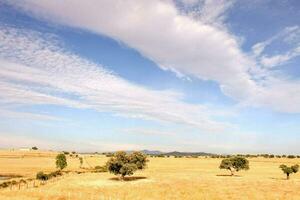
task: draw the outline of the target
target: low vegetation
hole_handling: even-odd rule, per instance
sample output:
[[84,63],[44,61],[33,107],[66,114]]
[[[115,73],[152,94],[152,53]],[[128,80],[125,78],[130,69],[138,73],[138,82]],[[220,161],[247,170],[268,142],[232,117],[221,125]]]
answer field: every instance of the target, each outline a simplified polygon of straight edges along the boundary
[[[17,199],[93,199],[92,195],[101,194],[104,199],[143,199],[145,196],[150,199],[174,199],[175,195],[180,199],[240,199],[241,192],[246,199],[298,199],[300,191],[296,188],[300,187],[300,176],[298,172],[297,157],[276,155],[270,154],[249,155],[251,154],[233,156],[227,155],[214,155],[213,159],[209,156],[186,155],[182,156],[164,155],[164,157],[150,156],[151,163],[147,163],[147,156],[139,152],[130,153],[120,152],[112,154],[108,157],[103,154],[79,154],[77,158],[69,156],[75,153],[64,154],[65,159],[54,152],[46,154],[41,151],[20,152],[20,156],[16,157],[16,152],[6,152],[0,159],[0,169],[3,177],[14,174],[18,176],[0,181],[0,200]],[[282,181],[281,169],[288,179],[293,177],[293,181]],[[228,175],[219,174],[221,168],[229,171]],[[58,160],[66,162],[61,169],[57,164]],[[118,182],[108,171],[125,181]],[[239,171],[240,178],[232,178],[227,176],[234,175]],[[278,164],[286,162],[290,165],[281,165],[279,171]],[[149,164],[149,169],[142,171],[138,169],[144,169]],[[249,168],[251,163],[251,171],[243,172]],[[13,155],[8,160],[6,155]],[[54,178],[61,176],[68,178]],[[128,184],[127,180],[134,181]],[[43,195],[47,194],[48,198]]]

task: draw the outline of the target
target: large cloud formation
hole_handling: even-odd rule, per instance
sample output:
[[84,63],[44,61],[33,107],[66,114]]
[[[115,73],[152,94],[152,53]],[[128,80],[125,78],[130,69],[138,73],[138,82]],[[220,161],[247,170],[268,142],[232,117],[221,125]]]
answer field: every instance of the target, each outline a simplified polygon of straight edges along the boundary
[[[143,55],[157,63],[162,69],[171,70],[181,75],[192,76],[205,80],[212,80],[217,82],[224,93],[244,105],[259,106],[266,106],[278,111],[289,112],[300,112],[299,95],[299,81],[291,81],[275,76],[268,71],[260,69],[260,64],[241,50],[237,38],[224,28],[212,24],[211,19],[221,19],[218,13],[211,16],[205,17],[207,6],[202,11],[202,16],[197,19],[181,13],[172,0],[163,1],[157,0],[126,0],[104,1],[91,0],[87,1],[73,0],[58,1],[48,0],[27,0],[20,2],[11,3],[39,18],[69,26],[85,29],[96,33],[105,35],[120,41],[137,50]],[[261,63],[274,66],[274,61],[265,59]],[[219,13],[224,11],[224,6],[219,8]],[[212,5],[207,3],[203,5]]]
[[[57,40],[50,35],[42,35],[41,33],[24,29],[20,29],[4,26],[0,26],[0,107],[0,112],[12,115],[17,115],[3,108],[8,107],[32,105],[56,105],[81,109],[93,109],[100,112],[108,112],[124,116],[172,123],[195,127],[207,132],[221,131],[225,129],[228,125],[211,119],[215,114],[205,106],[185,103],[182,99],[182,94],[172,91],[165,91],[153,90],[139,86],[125,80],[120,77],[109,72],[102,66],[91,62],[67,51],[62,47],[59,46]],[[56,119],[54,118],[38,115],[30,116],[35,117],[40,117],[48,119]]]

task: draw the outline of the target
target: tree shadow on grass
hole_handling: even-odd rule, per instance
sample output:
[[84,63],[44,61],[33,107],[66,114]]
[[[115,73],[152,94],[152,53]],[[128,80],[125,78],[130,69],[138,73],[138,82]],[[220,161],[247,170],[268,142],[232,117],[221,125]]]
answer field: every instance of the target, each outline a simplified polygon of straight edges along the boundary
[[139,176],[133,176],[129,177],[124,177],[124,179],[123,180],[118,177],[114,177],[109,179],[109,180],[118,181],[135,181],[143,179],[147,179],[147,177]]
[[228,177],[242,177],[240,175],[236,175],[222,174],[218,174],[215,176]]

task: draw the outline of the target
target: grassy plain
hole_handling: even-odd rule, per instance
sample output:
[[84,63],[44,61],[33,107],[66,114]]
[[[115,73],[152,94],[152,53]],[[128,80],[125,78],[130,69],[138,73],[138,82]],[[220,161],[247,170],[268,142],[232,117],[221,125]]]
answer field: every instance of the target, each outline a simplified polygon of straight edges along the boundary
[[[278,167],[282,163],[290,165],[300,163],[300,159],[274,158],[250,158],[250,170],[237,173],[237,176],[232,177],[228,176],[229,172],[217,168],[222,159],[204,158],[149,158],[150,161],[146,170],[136,173],[132,179],[128,181],[119,181],[114,179],[114,175],[107,173],[91,173],[73,174],[67,175],[58,180],[50,181],[45,185],[40,186],[36,188],[31,187],[18,189],[0,189],[0,200],[6,200],[10,199],[19,200],[30,200],[34,199],[41,200],[87,200],[91,199],[98,200],[112,200],[116,199],[121,200],[125,199],[129,200],[144,199],[154,200],[165,199],[179,200],[192,199],[198,200],[205,199],[220,199],[224,200],[228,199],[249,200],[261,199],[274,200],[296,200],[300,199],[300,173],[296,174],[292,174],[290,180],[285,180],[285,176]],[[55,170],[55,152],[18,152],[0,151],[0,174],[16,174],[21,175],[25,178],[33,178],[38,171],[50,172]],[[95,156],[85,155],[84,167],[100,165],[104,164],[108,158],[104,156]],[[68,158],[68,170],[79,170],[79,160],[75,158]]]

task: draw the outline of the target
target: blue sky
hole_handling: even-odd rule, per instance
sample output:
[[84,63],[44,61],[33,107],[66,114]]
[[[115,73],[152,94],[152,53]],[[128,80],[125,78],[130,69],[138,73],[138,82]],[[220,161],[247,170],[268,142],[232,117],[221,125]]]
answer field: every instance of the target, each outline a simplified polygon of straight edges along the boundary
[[46,0],[0,1],[0,147],[5,148],[16,148],[22,146],[38,146],[44,149],[87,151],[136,150],[146,149],[168,151],[204,151],[218,153],[291,153],[299,154],[300,112],[300,2],[295,0],[275,1],[196,0],[185,0],[147,1],[141,0],[87,1],[67,0],[60,2]]

